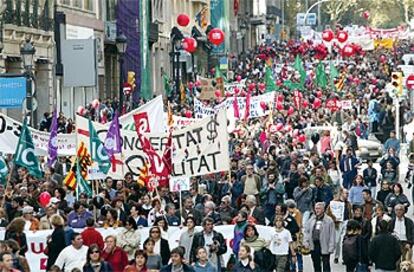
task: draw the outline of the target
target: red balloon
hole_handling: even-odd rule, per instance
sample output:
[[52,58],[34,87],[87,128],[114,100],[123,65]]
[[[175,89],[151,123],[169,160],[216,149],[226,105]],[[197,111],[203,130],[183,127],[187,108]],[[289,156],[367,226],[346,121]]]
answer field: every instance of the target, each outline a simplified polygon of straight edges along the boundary
[[277,123],[276,126],[276,130],[278,131],[282,130],[284,125],[282,124],[284,123]]
[[191,81],[189,82],[188,83],[188,87],[190,90],[193,89],[194,85],[195,84]]
[[254,88],[255,90],[256,84],[254,83],[250,83],[248,87],[248,88],[251,92]]
[[284,109],[284,107],[282,103],[283,102],[278,101],[276,104],[276,109],[280,111]]
[[300,143],[304,143],[306,140],[306,136],[303,134],[302,134],[297,137],[299,138],[297,138]]
[[313,103],[313,107],[314,109],[318,109],[321,105],[321,100],[319,98],[315,98]]
[[226,92],[225,95],[227,97],[229,97],[233,95],[229,92]]
[[264,83],[259,83],[258,86],[259,86],[259,90],[261,90],[261,91],[265,90],[266,86],[266,84]]
[[182,48],[186,51],[190,53],[192,53],[196,51],[197,47],[197,42],[194,38],[190,37],[187,37],[182,40]]
[[234,94],[237,95],[240,93],[240,89],[236,87],[234,90]]
[[82,106],[80,106],[77,108],[77,112],[79,115],[83,115],[83,114],[85,110],[86,109]]
[[362,17],[367,20],[369,19],[370,15],[369,11],[365,11],[362,13]]
[[292,115],[294,113],[294,109],[291,105],[288,110],[288,115]]
[[198,79],[195,83],[196,88],[197,87],[200,87],[201,85],[201,81],[199,80]]
[[240,82],[242,79],[243,78],[239,75],[237,75],[236,78],[237,82]]
[[213,44],[217,46],[224,42],[225,36],[224,32],[220,29],[219,28],[215,28],[211,30],[208,35],[209,41]]
[[187,118],[191,118],[192,116],[192,112],[189,110],[188,109],[185,113],[185,115]]
[[380,61],[381,63],[385,63],[387,60],[386,56],[385,55],[381,55],[380,57]]
[[305,108],[308,107],[308,105],[309,105],[307,100],[304,100],[302,104],[304,108],[305,106]]
[[282,85],[282,81],[281,80],[277,80],[276,83],[277,86],[281,86]]
[[177,22],[179,26],[185,27],[190,23],[190,19],[188,15],[183,13],[184,14],[179,14],[177,18]]
[[240,93],[240,96],[244,97],[245,95],[246,97],[246,93],[243,89]]
[[350,57],[354,55],[355,51],[354,47],[350,45],[345,45],[343,49],[342,50],[342,55],[345,57]]
[[220,98],[221,96],[221,90],[217,89],[215,92],[215,94],[216,98]]
[[284,96],[280,94],[277,96],[277,101],[279,102],[283,102],[284,98]]
[[322,39],[327,42],[329,42],[333,40],[334,36],[334,34],[332,30],[328,29],[326,30],[324,30],[322,34]]
[[338,31],[337,36],[337,40],[341,43],[343,43],[347,41],[348,37],[348,33],[346,31],[340,30],[342,31]]
[[260,104],[261,108],[265,111],[267,109],[267,105],[265,101],[261,101]]
[[39,200],[40,205],[44,208],[49,204],[51,197],[51,195],[47,192],[42,192],[39,196],[38,200]]

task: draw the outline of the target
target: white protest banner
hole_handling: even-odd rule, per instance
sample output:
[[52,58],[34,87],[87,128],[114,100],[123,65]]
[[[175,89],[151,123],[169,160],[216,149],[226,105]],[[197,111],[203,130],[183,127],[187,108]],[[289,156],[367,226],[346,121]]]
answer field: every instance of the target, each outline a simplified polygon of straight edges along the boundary
[[173,150],[172,154],[173,168],[173,176],[196,176],[223,171],[228,171],[229,167],[228,137],[227,128],[226,110],[222,109],[216,114],[212,115],[197,122],[192,125],[173,133]]
[[190,118],[179,116],[173,115],[173,127],[176,129],[180,129],[185,127],[189,125],[191,125],[200,120],[195,118]]
[[[227,116],[230,120],[234,119],[233,100],[234,102],[235,97],[229,97],[221,103],[213,108],[205,105],[199,100],[195,98],[194,101],[194,114],[196,118],[203,118],[209,116],[213,114],[222,108],[227,108]],[[260,105],[263,100],[269,106],[274,102],[275,92],[271,92],[260,95],[251,97],[250,104],[250,111],[249,118],[255,118],[265,116],[269,114],[269,110],[264,110]],[[246,101],[246,97],[237,97],[239,109],[240,117],[241,118],[245,117]]]
[[350,100],[342,100],[341,103],[342,110],[343,109],[347,110],[352,109],[352,101]]
[[[34,232],[30,231],[25,231],[28,246],[28,250],[25,256],[32,271],[46,271],[47,256],[43,253],[47,245],[47,236],[52,234],[52,230],[43,230]],[[223,256],[224,262],[226,265],[232,253],[231,244],[233,244],[234,232],[234,225],[224,225],[222,226],[215,226],[214,230],[222,234],[225,240],[227,247],[227,251]],[[179,239],[182,233],[187,230],[186,228],[174,227],[169,227],[167,236],[170,249],[176,248],[179,244]],[[275,231],[273,227],[271,227],[256,225],[260,237],[267,241],[270,241]],[[125,229],[123,228],[115,228],[117,229],[110,228],[106,229],[102,228],[96,228],[100,232],[104,239],[109,235],[116,235]],[[141,228],[137,230],[140,234],[141,239],[140,243],[140,247],[142,250],[143,243],[149,236],[149,227],[145,228]],[[4,230],[0,232],[0,239],[4,241],[5,232]],[[75,231],[81,233],[84,229],[75,229]],[[196,227],[196,231],[201,231],[202,227]]]
[[[217,114],[197,121],[183,129],[174,130],[172,138],[173,144],[173,162],[174,176],[178,176],[185,175],[190,177],[223,171],[228,171],[229,165],[227,123],[225,109]],[[112,166],[108,174],[115,179],[123,178],[125,172],[131,172],[134,176],[138,176],[145,163],[147,156],[142,150],[141,145],[136,132],[128,130],[121,130],[121,135],[123,139],[122,156],[117,153],[111,162]],[[152,146],[161,158],[168,141],[168,133],[148,133],[144,135],[150,140]],[[77,115],[76,120],[78,128],[78,143],[84,142],[89,151],[89,143],[88,119]],[[88,179],[103,179],[106,175],[101,175],[98,170],[98,166],[95,163],[89,170]],[[97,123],[93,123],[101,141],[105,139],[108,126]]]
[[174,176],[170,178],[169,182],[170,192],[188,191],[190,188],[190,178],[185,176],[178,176],[174,177]]
[[[1,113],[0,114],[0,152],[7,154],[13,154],[16,150],[22,126],[22,123],[15,120]],[[61,134],[59,133],[57,137],[58,151],[58,156],[70,156],[76,154],[76,134]],[[35,154],[41,156],[46,156],[48,153],[48,144],[50,136],[50,133],[41,131],[32,128],[28,128],[30,129],[35,147]]]
[[234,90],[235,90],[237,87],[240,91],[246,87],[246,79],[244,79],[239,82],[231,83],[226,83],[224,86],[226,93],[235,94]]
[[338,201],[331,201],[329,205],[332,213],[335,216],[336,220],[342,222],[344,219],[344,211],[345,207],[344,202]]

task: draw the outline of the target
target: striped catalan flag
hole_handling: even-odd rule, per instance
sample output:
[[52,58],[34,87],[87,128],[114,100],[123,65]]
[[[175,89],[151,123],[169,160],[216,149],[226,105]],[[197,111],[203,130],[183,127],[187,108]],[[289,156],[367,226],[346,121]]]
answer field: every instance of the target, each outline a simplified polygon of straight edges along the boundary
[[145,163],[144,167],[140,170],[139,176],[137,182],[140,187],[147,187],[147,186],[149,182],[150,177],[149,172],[149,167],[148,163]]
[[343,87],[344,88],[346,77],[345,73],[343,73],[338,81],[335,85],[336,89],[338,90],[336,91],[342,91]]
[[63,181],[64,184],[69,188],[73,190],[75,190],[77,185],[76,174],[76,166],[77,164],[76,162],[78,159],[79,163],[81,176],[85,179],[87,178],[88,172],[88,167],[92,165],[92,162],[91,157],[84,143],[85,142],[81,142],[77,152],[77,157],[72,164],[72,165],[71,169]]

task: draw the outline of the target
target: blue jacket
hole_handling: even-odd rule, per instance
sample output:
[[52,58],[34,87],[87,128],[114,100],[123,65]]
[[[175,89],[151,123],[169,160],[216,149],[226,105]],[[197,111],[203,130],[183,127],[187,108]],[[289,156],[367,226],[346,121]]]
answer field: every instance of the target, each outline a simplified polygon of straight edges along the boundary
[[364,203],[363,197],[362,195],[362,191],[368,187],[364,186],[352,186],[350,190],[349,191],[349,196],[348,198],[351,204],[354,205],[363,205]]
[[393,148],[396,152],[397,156],[399,154],[400,148],[400,140],[399,140],[395,138],[388,138],[384,144],[384,152],[386,152],[391,148]]
[[205,267],[201,266],[197,261],[194,266],[194,271],[197,272],[217,272],[217,269],[209,262],[208,261]]

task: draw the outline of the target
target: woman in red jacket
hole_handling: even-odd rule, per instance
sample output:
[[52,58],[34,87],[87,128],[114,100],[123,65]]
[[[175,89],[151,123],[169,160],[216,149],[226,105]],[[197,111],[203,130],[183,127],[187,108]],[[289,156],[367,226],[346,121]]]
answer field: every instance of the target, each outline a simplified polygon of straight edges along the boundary
[[103,260],[107,261],[112,267],[114,271],[123,271],[124,269],[128,264],[128,257],[126,252],[116,245],[116,237],[111,235],[110,235],[105,238],[105,247],[103,251],[102,256]]

